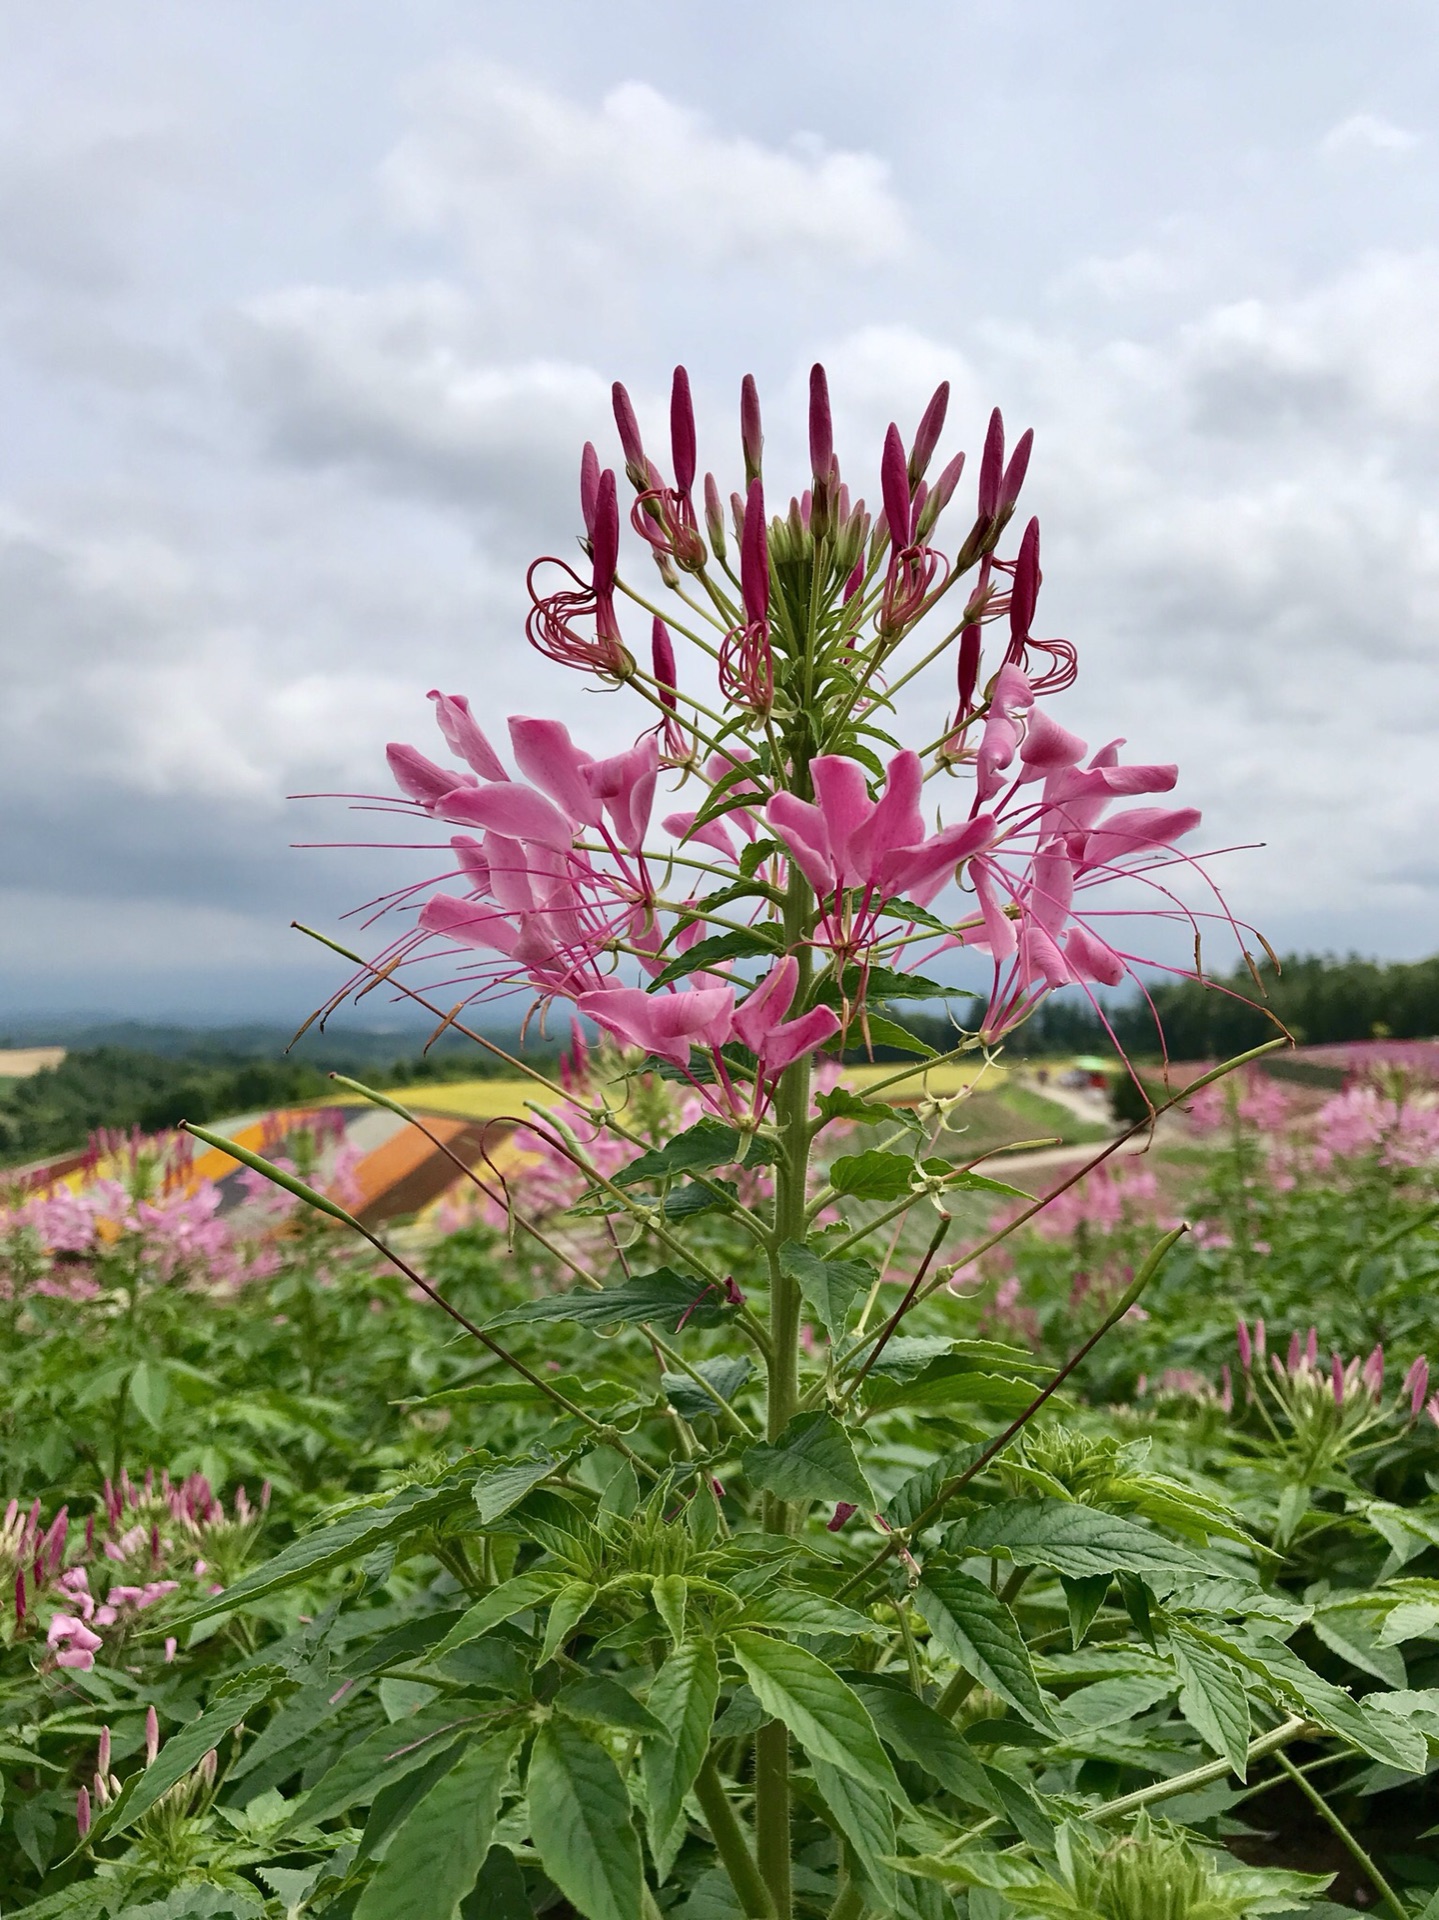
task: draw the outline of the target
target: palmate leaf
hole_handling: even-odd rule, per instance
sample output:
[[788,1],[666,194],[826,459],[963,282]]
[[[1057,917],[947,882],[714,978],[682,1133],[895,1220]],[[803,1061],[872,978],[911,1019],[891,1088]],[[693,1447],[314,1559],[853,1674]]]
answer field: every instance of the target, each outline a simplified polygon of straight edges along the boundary
[[787,1501],[835,1500],[871,1510],[875,1499],[856,1457],[849,1434],[834,1416],[820,1409],[796,1415],[774,1444],[762,1443],[749,1447],[742,1456],[746,1474],[753,1485]]
[[535,1740],[528,1773],[527,1792],[531,1838],[547,1875],[587,1920],[637,1920],[641,1907],[643,1878],[640,1844],[631,1820],[628,1793],[608,1751],[573,1721],[556,1714],[541,1728]]
[[957,1663],[1041,1730],[1052,1732],[1054,1723],[1038,1684],[1027,1648],[1010,1608],[985,1585],[942,1556],[930,1557],[913,1600],[938,1643]]
[[760,1705],[770,1717],[781,1720],[814,1760],[824,1761],[859,1780],[866,1781],[903,1804],[904,1795],[866,1709],[856,1693],[827,1664],[803,1649],[748,1630],[733,1630],[727,1638]]
[[383,1861],[363,1892],[356,1910],[356,1920],[452,1920],[476,1880],[489,1851],[499,1804],[523,1730],[514,1726],[468,1746],[459,1759],[423,1797],[391,1837]]

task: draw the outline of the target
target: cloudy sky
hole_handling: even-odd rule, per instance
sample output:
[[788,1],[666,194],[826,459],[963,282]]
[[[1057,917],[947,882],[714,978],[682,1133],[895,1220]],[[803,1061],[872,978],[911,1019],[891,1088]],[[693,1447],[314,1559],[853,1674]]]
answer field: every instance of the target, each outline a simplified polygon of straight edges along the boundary
[[619,744],[627,716],[525,648],[523,573],[533,553],[572,550],[578,446],[591,435],[609,447],[608,380],[622,376],[658,425],[672,364],[689,365],[703,422],[701,464],[731,471],[738,379],[752,370],[765,396],[771,471],[803,450],[803,379],[816,355],[829,365],[847,472],[873,466],[889,418],[909,429],[938,378],[954,381],[953,437],[976,450],[989,405],[1038,431],[1027,501],[1045,524],[1046,579],[1040,627],[1079,644],[1083,673],[1059,717],[1089,736],[1127,735],[1142,758],[1176,758],[1211,843],[1263,841],[1225,865],[1229,896],[1279,944],[1411,956],[1439,947],[1439,237],[1439,19],[1430,5],[1292,0],[1161,9],[1132,0],[951,0],[949,5],[733,0],[729,6],[349,0],[23,0],[0,14],[0,1016],[102,1010],[216,1019],[302,1013],[331,973],[287,927],[292,915],[328,923],[395,871],[374,853],[291,851],[292,840],[349,838],[364,825],[287,793],[378,786],[386,738],[429,739],[428,687],[468,692],[482,715],[556,711],[595,746]]

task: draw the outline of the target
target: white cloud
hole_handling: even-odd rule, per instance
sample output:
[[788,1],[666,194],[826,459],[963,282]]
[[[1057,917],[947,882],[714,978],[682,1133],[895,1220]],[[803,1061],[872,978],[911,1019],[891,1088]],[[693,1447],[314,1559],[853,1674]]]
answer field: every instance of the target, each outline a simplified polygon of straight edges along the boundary
[[1365,153],[1400,154],[1411,152],[1422,144],[1422,136],[1370,112],[1357,112],[1332,127],[1319,142],[1319,151],[1327,157],[1342,157]]
[[241,391],[263,418],[280,452],[313,464],[355,465],[445,494],[499,506],[577,472],[579,445],[608,423],[608,384],[590,367],[559,358],[498,363],[486,350],[482,311],[474,300],[449,285],[431,283],[360,292],[320,287],[290,289],[250,301],[228,331],[233,363]]
[[873,153],[832,149],[814,137],[795,138],[782,148],[716,129],[704,117],[637,80],[616,86],[595,107],[567,97],[501,66],[461,59],[427,73],[409,90],[415,125],[384,161],[379,179],[395,219],[414,230],[462,232],[492,296],[503,297],[505,277],[519,271],[541,296],[557,277],[588,276],[591,297],[600,297],[628,261],[711,267],[735,263],[801,275],[816,268],[866,269],[894,260],[912,244],[909,217],[889,187],[887,165]]

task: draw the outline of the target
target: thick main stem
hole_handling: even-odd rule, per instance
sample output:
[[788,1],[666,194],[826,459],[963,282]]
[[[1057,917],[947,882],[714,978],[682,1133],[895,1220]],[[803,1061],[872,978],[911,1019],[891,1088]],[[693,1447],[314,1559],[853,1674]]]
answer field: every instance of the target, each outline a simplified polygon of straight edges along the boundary
[[752,1920],[771,1920],[774,1911],[770,1896],[711,1753],[704,1761],[695,1782],[695,1793],[718,1852],[743,1911]]

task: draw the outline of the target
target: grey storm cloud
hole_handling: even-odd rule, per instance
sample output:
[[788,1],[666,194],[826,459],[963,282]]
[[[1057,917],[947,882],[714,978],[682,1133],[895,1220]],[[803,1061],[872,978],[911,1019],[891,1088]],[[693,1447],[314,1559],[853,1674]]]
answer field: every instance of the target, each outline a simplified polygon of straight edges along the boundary
[[[285,1011],[320,973],[294,954],[291,915],[336,916],[443,855],[290,851],[291,840],[383,839],[394,821],[286,795],[375,790],[390,737],[430,746],[429,686],[469,692],[499,739],[509,711],[554,711],[596,748],[621,745],[634,717],[526,650],[524,568],[536,553],[574,554],[578,452],[587,437],[614,454],[608,383],[623,376],[660,447],[670,366],[683,358],[694,379],[703,459],[730,484],[739,376],[760,375],[772,471],[801,475],[807,364],[826,359],[847,472],[865,491],[891,417],[909,431],[938,380],[953,382],[953,441],[976,452],[991,404],[1038,432],[1027,502],[1044,523],[1042,624],[1077,641],[1083,670],[1062,717],[1093,740],[1124,734],[1143,758],[1174,758],[1211,844],[1264,843],[1223,864],[1232,899],[1275,940],[1403,954],[1439,944],[1432,819],[1439,799],[1439,261],[1427,233],[1438,164],[1423,79],[1439,59],[1439,24],[1409,9],[1386,40],[1336,5],[1217,8],[1210,26],[1102,6],[1083,22],[1052,0],[926,16],[805,0],[779,17],[746,0],[721,23],[632,0],[589,19],[568,8],[436,5],[421,23],[381,9],[238,7],[117,17],[90,1],[0,30],[0,631],[0,996],[79,1006]],[[945,666],[914,687],[907,716],[923,728],[952,695]]]

